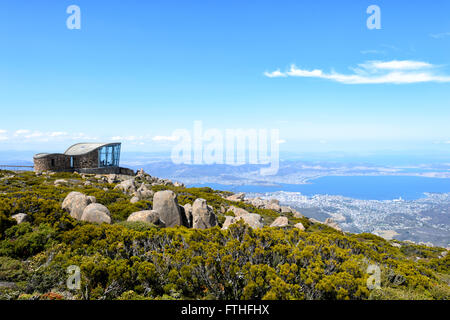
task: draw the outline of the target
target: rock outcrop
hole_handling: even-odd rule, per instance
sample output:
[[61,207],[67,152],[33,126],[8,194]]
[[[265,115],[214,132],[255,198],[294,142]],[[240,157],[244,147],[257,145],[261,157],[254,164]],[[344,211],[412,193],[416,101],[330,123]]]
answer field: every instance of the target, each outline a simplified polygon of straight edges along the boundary
[[301,230],[302,231],[306,230],[305,229],[305,228],[302,223],[298,222],[300,223],[295,224],[294,227]]
[[331,218],[327,218],[324,222],[324,224],[325,224],[339,231],[343,231],[342,230],[336,222]]
[[91,204],[90,204],[85,208],[81,217],[81,220],[93,223],[111,223],[110,213],[108,209],[103,205],[97,203],[93,203]]
[[207,205],[206,199],[199,198],[194,201],[192,208],[192,228],[201,229],[205,229],[213,227],[217,225],[217,218],[212,207]]
[[90,204],[96,202],[95,196],[89,197],[79,192],[73,191],[68,194],[64,200],[62,204],[62,209],[67,210],[71,216],[75,219],[80,220],[86,207]]
[[165,222],[166,227],[171,227],[179,225],[183,225],[183,219],[182,215],[177,199],[177,195],[173,191],[169,190],[165,190],[163,191],[159,191],[154,194],[153,201],[153,210],[157,211],[160,215],[160,219]]
[[24,222],[29,222],[31,220],[29,215],[28,215],[24,213],[17,213],[19,214],[12,215],[11,218],[16,220],[17,224],[20,224]]
[[253,213],[249,213],[236,217],[226,216],[226,219],[222,227],[223,230],[228,229],[229,226],[241,220],[252,228],[255,229],[262,228],[263,226],[263,221],[262,217],[258,214]]
[[288,226],[289,222],[287,217],[281,216],[274,220],[270,226],[271,227],[283,227]]
[[160,219],[159,214],[157,211],[153,210],[144,210],[142,211],[134,212],[128,217],[127,221],[137,221],[150,223],[161,226],[165,226],[165,223]]
[[226,198],[228,200],[237,202],[239,201],[243,201],[245,196],[245,194],[243,193],[239,193],[231,195]]
[[244,209],[237,207],[231,206],[230,209],[235,215],[237,217],[249,214],[249,212]]
[[132,195],[133,194],[137,191],[136,186],[135,179],[133,178],[121,182],[114,187],[115,190],[119,190],[128,195]]

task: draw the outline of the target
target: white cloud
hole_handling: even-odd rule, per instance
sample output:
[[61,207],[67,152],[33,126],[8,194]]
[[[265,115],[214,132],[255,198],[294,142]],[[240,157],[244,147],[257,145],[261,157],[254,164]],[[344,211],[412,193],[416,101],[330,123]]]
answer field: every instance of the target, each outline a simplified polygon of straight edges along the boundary
[[272,72],[265,72],[264,75],[271,78],[274,77],[286,77],[286,75],[282,73],[278,68],[277,70],[276,70]]
[[282,144],[286,143],[286,140],[282,139],[280,139],[275,142],[278,144]]
[[51,137],[57,137],[66,136],[69,134],[66,132],[52,132],[48,134]]
[[363,54],[385,54],[385,51],[381,50],[375,50],[370,49],[366,50],[361,50],[360,53]]
[[7,135],[6,136],[7,130],[0,129],[0,141],[5,141],[9,139]]
[[29,139],[33,138],[37,138],[45,136],[43,135],[45,134],[39,131],[35,131],[33,132],[25,135],[25,138]]
[[430,37],[437,39],[438,39],[450,36],[450,32],[442,32],[444,33],[430,34]]
[[20,130],[16,130],[14,134],[16,136],[22,135],[26,134],[30,132],[30,130],[22,129],[18,129]]
[[151,139],[154,141],[176,141],[180,138],[176,136],[156,136]]
[[433,67],[434,66],[426,62],[406,60],[399,61],[399,60],[386,61],[388,62],[380,61],[369,61],[368,63],[358,65],[367,69],[377,69],[398,70],[414,70]]
[[284,73],[278,70],[271,73],[265,72],[265,75],[272,78],[277,77],[305,77],[326,79],[346,84],[383,84],[387,83],[398,84],[418,83],[429,82],[450,82],[450,76],[437,74],[435,70],[436,66],[426,62],[407,60],[393,60],[391,61],[370,61],[358,65],[358,68],[353,68],[353,74],[345,74],[334,72],[326,73],[319,69],[307,70],[298,68],[294,65],[291,65],[290,69]]

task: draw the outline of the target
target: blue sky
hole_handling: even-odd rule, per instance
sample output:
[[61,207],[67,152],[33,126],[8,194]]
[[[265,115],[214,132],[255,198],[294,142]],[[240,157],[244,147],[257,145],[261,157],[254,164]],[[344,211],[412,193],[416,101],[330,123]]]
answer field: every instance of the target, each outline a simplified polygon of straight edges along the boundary
[[[68,144],[81,141],[123,141],[124,150],[156,151],[170,149],[172,132],[177,129],[192,129],[194,120],[201,120],[205,128],[279,129],[284,151],[317,151],[448,150],[450,146],[450,1],[350,1],[137,1],[41,1],[3,0],[0,4],[0,150],[22,150],[63,151]],[[81,8],[81,30],[68,30],[66,8],[73,3]],[[366,25],[368,5],[377,4],[381,10],[381,30],[369,30]]]

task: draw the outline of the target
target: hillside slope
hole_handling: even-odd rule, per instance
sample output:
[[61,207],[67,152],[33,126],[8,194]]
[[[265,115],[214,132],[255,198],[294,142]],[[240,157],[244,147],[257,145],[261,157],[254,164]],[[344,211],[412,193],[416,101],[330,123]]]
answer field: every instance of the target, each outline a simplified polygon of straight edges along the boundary
[[[121,182],[132,177],[82,175],[65,173],[43,173],[0,171],[0,299],[450,299],[450,266],[446,248],[429,247],[398,241],[388,241],[371,234],[349,234],[292,212],[282,213],[233,198],[231,193],[204,188],[189,188],[140,173],[134,178],[134,184],[146,191],[141,193],[121,187]],[[152,196],[160,190],[171,190],[176,194],[179,205],[193,204],[197,198],[205,199],[217,217],[218,225],[208,229],[197,229],[179,226],[169,228],[149,223],[126,221],[132,213],[153,208]],[[95,202],[105,206],[109,212],[111,223],[98,224],[74,219],[68,211],[62,208],[63,201],[73,190],[94,198]],[[222,229],[228,215],[238,217],[239,208],[261,216],[264,228],[251,228],[241,220]],[[81,271],[81,290],[67,288],[68,266],[78,266]],[[368,286],[375,275],[367,273],[378,268],[380,272],[380,289]],[[280,216],[287,217],[287,224],[280,227],[269,227]],[[26,213],[26,219],[18,225],[16,220],[19,213]]]

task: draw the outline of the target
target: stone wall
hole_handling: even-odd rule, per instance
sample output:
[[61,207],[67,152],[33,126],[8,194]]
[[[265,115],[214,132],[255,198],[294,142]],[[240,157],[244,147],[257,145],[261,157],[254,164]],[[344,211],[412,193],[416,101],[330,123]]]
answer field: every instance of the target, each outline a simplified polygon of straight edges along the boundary
[[70,158],[63,154],[50,154],[48,155],[34,158],[34,171],[38,172],[47,171],[56,171],[54,172],[66,171],[70,166]]
[[94,150],[86,154],[78,156],[73,156],[73,168],[77,169],[82,168],[98,168],[99,163],[98,162],[98,150]]

